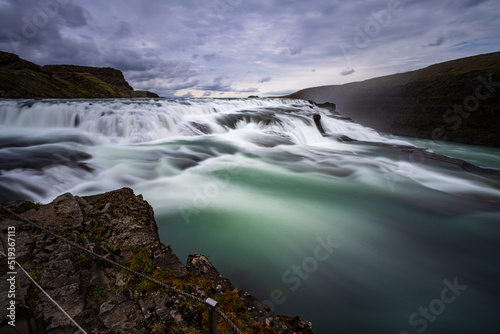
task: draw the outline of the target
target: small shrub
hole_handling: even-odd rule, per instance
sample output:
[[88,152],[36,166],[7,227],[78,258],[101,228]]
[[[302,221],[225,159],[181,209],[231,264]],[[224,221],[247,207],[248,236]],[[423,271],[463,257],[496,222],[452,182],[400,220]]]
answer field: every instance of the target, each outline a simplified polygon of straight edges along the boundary
[[94,299],[98,299],[102,296],[102,292],[106,289],[104,287],[96,285],[91,285],[89,288],[89,292],[90,296],[94,298]]
[[152,273],[155,267],[155,265],[154,261],[150,258],[150,254],[146,251],[145,250],[141,250],[141,251],[136,252],[130,260],[126,261],[126,265],[131,269],[140,272],[144,274],[148,274]]

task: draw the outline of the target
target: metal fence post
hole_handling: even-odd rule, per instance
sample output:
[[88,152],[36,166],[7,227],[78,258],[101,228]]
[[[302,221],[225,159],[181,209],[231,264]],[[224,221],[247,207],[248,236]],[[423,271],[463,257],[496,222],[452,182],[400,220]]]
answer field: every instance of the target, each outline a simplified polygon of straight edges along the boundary
[[207,298],[205,302],[205,303],[208,307],[209,313],[209,334],[217,334],[217,313],[216,309],[218,306],[218,302],[210,298]]

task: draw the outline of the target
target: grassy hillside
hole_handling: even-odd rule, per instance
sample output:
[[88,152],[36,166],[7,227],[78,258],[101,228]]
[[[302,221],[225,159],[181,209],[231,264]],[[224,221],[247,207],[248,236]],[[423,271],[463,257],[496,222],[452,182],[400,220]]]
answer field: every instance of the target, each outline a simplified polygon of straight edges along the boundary
[[470,144],[500,147],[500,52],[496,52],[437,64],[415,71],[382,77],[343,85],[327,86],[304,89],[289,96],[290,97],[312,100],[318,103],[329,102],[336,103],[339,112],[348,116],[360,123],[391,134],[438,140],[447,140]]
[[135,92],[125,79],[121,71],[110,68],[101,68],[67,65],[60,65],[40,66],[21,59],[15,54],[0,52],[0,98],[119,98],[142,97],[158,97],[155,93]]

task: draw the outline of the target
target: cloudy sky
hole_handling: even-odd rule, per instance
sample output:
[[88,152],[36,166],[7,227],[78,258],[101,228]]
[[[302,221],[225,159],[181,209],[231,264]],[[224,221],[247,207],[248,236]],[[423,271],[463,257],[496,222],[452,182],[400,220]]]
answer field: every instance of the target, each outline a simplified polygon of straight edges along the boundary
[[116,68],[123,71],[127,80],[136,89],[151,90],[163,96],[245,97],[249,95],[267,96],[289,93],[307,87],[344,83],[421,68],[433,63],[500,50],[500,0],[228,0],[81,0],[0,0],[0,50],[13,53],[38,64],[73,64]]

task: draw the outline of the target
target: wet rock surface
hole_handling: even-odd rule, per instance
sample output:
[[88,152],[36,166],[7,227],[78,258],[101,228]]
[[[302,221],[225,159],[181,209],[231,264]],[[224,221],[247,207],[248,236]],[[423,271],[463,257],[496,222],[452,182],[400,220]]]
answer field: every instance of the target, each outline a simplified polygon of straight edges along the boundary
[[[24,201],[17,201],[6,204],[7,208],[40,225],[109,259],[159,281],[167,282],[179,290],[195,295],[203,300],[209,297],[218,301],[220,309],[234,322],[243,333],[312,333],[310,323],[298,317],[277,316],[267,306],[245,291],[238,291],[228,279],[224,278],[205,256],[197,254],[189,256],[185,266],[169,247],[159,241],[153,209],[140,195],[136,196],[131,189],[124,188],[108,193],[85,197],[77,197],[68,193],[58,197],[50,204],[42,205]],[[206,333],[208,329],[208,311],[204,304],[188,299],[96,258],[57,239],[5,212],[0,212],[1,227],[16,226],[16,250],[17,260],[49,295],[83,328],[90,333],[169,333],[177,331],[193,333]],[[75,333],[80,332],[61,311],[19,270],[17,277],[24,295],[23,299],[17,294],[17,330],[27,330],[29,321],[34,333]],[[15,333],[14,328],[7,325],[6,282],[8,270],[5,259],[0,260],[0,333]],[[232,332],[220,317],[218,323],[219,332]],[[26,307],[20,306],[23,301]]]

